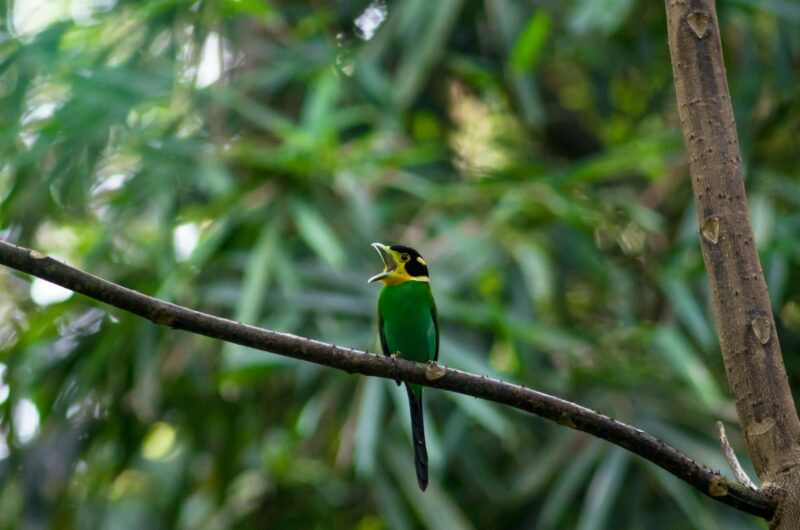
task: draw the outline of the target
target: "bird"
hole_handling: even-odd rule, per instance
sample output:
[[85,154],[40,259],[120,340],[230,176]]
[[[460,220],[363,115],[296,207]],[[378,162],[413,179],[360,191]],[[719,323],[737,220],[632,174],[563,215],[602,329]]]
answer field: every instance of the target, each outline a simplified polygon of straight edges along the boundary
[[[381,282],[383,286],[378,297],[378,329],[382,351],[385,355],[396,356],[419,362],[435,363],[438,359],[439,345],[439,328],[437,308],[431,291],[427,264],[419,252],[408,246],[373,243],[384,264],[384,271],[369,278],[369,282]],[[414,450],[416,476],[420,490],[425,491],[428,484],[428,461],[423,418],[422,385],[405,383],[410,408],[412,439]]]

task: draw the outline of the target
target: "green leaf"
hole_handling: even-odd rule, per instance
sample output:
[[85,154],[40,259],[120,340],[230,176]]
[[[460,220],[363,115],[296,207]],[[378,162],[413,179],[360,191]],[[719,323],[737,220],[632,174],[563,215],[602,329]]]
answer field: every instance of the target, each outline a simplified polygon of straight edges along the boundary
[[304,202],[295,201],[291,210],[299,235],[316,254],[334,269],[340,269],[345,261],[345,253],[337,237],[331,229],[329,224],[318,211]]
[[758,249],[763,249],[769,246],[775,230],[775,205],[762,193],[753,193],[749,198],[751,221],[756,245]]
[[461,410],[462,410],[476,422],[484,428],[499,438],[506,441],[510,440],[513,436],[515,431],[513,422],[506,417],[501,411],[500,407],[482,400],[473,397],[451,392],[446,392],[445,396],[455,402]]
[[257,325],[259,315],[263,306],[270,280],[270,266],[279,236],[279,223],[273,219],[269,219],[266,226],[262,230],[248,260],[241,292],[240,302],[237,308],[235,319],[240,322]]
[[378,443],[383,431],[385,400],[385,391],[386,381],[380,378],[368,377],[363,379],[358,406],[358,415],[355,438],[354,451],[356,470],[359,474],[368,477],[373,476],[376,467]]
[[573,498],[578,490],[583,486],[589,473],[599,458],[605,453],[602,451],[604,442],[598,439],[592,438],[589,443],[562,468],[553,486],[548,493],[543,503],[544,508],[539,515],[537,528],[544,530],[564,527],[558,524],[563,514],[574,509]]
[[510,497],[521,501],[534,495],[540,494],[542,490],[551,486],[550,482],[562,472],[562,468],[566,462],[571,460],[571,449],[580,447],[580,439],[585,437],[585,434],[569,429],[558,428],[544,446],[535,450],[536,458],[517,476],[517,481],[510,489]]
[[687,524],[691,525],[698,530],[712,530],[720,527],[716,522],[709,512],[699,501],[695,492],[688,486],[673,475],[662,469],[651,465],[646,465],[642,467],[646,469],[647,473],[654,478],[661,488],[678,506],[681,511],[686,515]]
[[209,260],[239,223],[242,218],[243,211],[232,211],[221,219],[217,219],[201,236],[198,243],[191,252],[183,267],[175,267],[164,280],[155,295],[156,297],[170,300],[183,291],[193,278],[192,270],[199,270]]
[[410,8],[425,7],[426,15],[416,20],[412,31],[407,34],[408,45],[404,47],[404,52],[395,77],[395,84],[394,88],[395,100],[399,106],[404,108],[410,105],[418,95],[423,86],[426,76],[435,65],[445,49],[445,44],[451,33],[456,22],[464,0],[440,0],[436,2],[429,2],[425,0],[411,0],[405,4]]
[[685,279],[669,275],[661,279],[662,292],[670,301],[678,318],[688,329],[696,340],[704,347],[711,347],[716,341],[714,329],[705,312],[689,288]]
[[630,458],[630,453],[619,447],[614,447],[609,450],[600,466],[589,484],[588,489],[580,515],[578,530],[600,530],[607,527],[607,520],[615,504]]
[[392,473],[410,504],[427,528],[435,529],[440,528],[468,530],[474,528],[466,516],[446,491],[439,486],[436,477],[432,477],[426,491],[422,492],[418,486],[413,465],[404,465],[403,462],[410,462],[413,457],[403,452],[412,450],[410,446],[401,448],[393,444],[385,446],[386,460]]
[[718,410],[725,401],[714,379],[692,346],[676,328],[664,326],[658,329],[653,336],[653,343],[655,347],[671,364],[675,372],[681,376],[692,389],[695,395],[711,410]]
[[532,300],[536,303],[547,301],[552,297],[552,288],[555,283],[552,264],[549,257],[546,252],[533,242],[529,241],[518,245],[514,249],[514,254],[521,271]]
[[530,19],[518,38],[511,52],[511,64],[514,69],[520,71],[531,69],[537,64],[543,47],[549,35],[552,22],[551,18],[544,9],[540,9],[535,12],[534,16]]
[[333,116],[340,90],[340,82],[332,70],[327,69],[322,72],[311,86],[309,95],[307,96],[302,110],[301,121],[303,128],[313,140],[315,145],[333,132]]
[[375,492],[377,503],[380,508],[381,514],[385,516],[389,523],[388,527],[393,529],[402,530],[409,530],[413,528],[409,516],[407,508],[402,502],[402,496],[384,474],[377,474],[372,483],[375,487]]
[[590,31],[600,31],[606,34],[610,34],[623,24],[634,4],[634,0],[580,0],[575,7],[569,17],[569,25],[575,33],[580,34]]

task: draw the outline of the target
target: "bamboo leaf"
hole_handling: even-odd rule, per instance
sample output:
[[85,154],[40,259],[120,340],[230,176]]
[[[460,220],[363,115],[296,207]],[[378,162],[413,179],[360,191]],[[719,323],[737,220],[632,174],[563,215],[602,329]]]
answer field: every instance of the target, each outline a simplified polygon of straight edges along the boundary
[[546,41],[549,35],[552,23],[550,16],[545,10],[538,10],[529,21],[519,36],[511,52],[511,63],[514,69],[521,71],[533,68],[539,60],[542,48]]
[[305,202],[295,201],[291,211],[297,229],[300,236],[312,250],[330,266],[337,270],[343,266],[345,259],[345,254],[337,237],[331,229],[327,221],[322,217],[318,211],[310,207]]

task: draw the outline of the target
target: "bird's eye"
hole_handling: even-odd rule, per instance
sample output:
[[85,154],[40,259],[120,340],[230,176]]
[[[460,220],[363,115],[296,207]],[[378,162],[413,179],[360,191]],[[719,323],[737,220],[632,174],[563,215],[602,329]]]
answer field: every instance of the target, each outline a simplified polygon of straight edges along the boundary
[[401,259],[404,263],[409,261],[410,259],[410,258],[409,254],[405,253],[401,255]]

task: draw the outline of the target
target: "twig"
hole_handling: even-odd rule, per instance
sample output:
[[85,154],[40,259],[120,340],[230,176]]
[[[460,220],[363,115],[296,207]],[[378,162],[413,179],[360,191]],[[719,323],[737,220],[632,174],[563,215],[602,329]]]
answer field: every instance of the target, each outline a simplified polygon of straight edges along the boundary
[[154,323],[265,351],[343,370],[348,372],[399,380],[429,386],[489,400],[540,416],[568,427],[588,433],[622,447],[659,466],[705,494],[742,511],[765,518],[771,517],[774,511],[773,500],[761,492],[745,488],[698,464],[680,452],[641,430],[574,403],[521,386],[445,367],[433,371],[427,364],[337,346],[285,333],[267,330],[231,321],[160,300],[107,281],[66,265],[41,253],[0,241],[0,264],[19,270],[150,320]]
[[758,489],[747,474],[741,465],[733,449],[728,440],[724,425],[721,421],[717,421],[716,424],[717,433],[723,452],[734,475],[738,482],[747,487],[753,489]]

